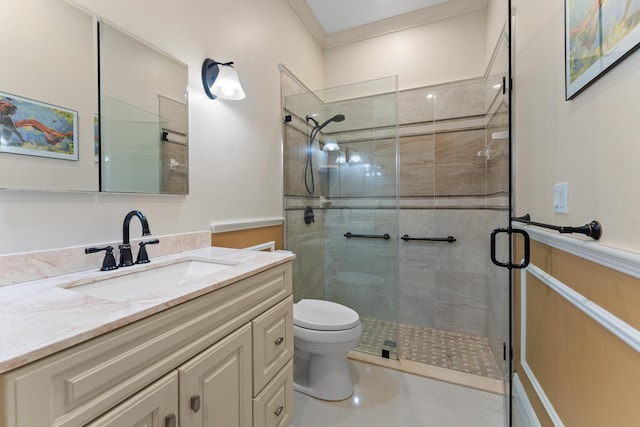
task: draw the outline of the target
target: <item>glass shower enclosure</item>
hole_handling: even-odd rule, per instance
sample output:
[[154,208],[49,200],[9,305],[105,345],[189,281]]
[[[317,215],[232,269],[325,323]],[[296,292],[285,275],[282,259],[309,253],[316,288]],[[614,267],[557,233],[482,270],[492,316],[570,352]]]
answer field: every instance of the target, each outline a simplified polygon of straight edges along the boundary
[[294,299],[312,298],[337,302],[353,309],[360,315],[364,333],[356,350],[388,358],[398,358],[398,94],[396,76],[313,92],[308,90],[282,66],[284,129],[283,149],[285,234],[286,248],[297,254],[293,277]]

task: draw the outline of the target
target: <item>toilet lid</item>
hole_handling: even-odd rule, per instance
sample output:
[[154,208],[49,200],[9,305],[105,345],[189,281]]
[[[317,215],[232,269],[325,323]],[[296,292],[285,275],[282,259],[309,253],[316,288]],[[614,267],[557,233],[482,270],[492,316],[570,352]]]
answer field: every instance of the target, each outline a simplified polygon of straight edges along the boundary
[[293,315],[294,321],[294,325],[308,329],[326,331],[351,329],[359,324],[359,316],[357,312],[349,308],[339,304],[328,301],[309,299],[303,299],[294,305],[294,311]]

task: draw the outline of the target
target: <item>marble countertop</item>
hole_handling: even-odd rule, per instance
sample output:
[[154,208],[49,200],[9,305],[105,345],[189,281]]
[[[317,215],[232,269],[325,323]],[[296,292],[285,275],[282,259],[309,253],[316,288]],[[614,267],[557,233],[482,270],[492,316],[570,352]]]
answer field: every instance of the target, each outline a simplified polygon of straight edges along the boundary
[[[0,373],[6,372],[65,349],[174,306],[291,260],[295,257],[291,252],[265,252],[208,247],[154,258],[150,264],[136,265],[111,271],[102,272],[95,269],[0,287]],[[227,264],[232,266],[169,289],[154,291],[125,301],[117,302],[83,294],[66,288],[80,285],[190,259]]]

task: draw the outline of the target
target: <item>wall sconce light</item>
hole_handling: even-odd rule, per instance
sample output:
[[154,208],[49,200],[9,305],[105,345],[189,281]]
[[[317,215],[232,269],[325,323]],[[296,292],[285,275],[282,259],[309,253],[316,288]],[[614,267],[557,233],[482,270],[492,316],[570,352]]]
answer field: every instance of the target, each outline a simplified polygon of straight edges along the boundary
[[340,149],[339,145],[335,139],[327,139],[322,148],[323,151],[339,151]]
[[359,153],[355,150],[347,148],[343,151],[339,151],[339,153],[335,163],[339,165],[342,164],[353,164],[362,163],[362,158]]
[[209,98],[214,99],[219,98],[233,100],[240,100],[245,98],[245,94],[240,84],[236,70],[233,67],[233,62],[222,63],[208,58],[203,62],[202,71],[202,79],[205,92]]

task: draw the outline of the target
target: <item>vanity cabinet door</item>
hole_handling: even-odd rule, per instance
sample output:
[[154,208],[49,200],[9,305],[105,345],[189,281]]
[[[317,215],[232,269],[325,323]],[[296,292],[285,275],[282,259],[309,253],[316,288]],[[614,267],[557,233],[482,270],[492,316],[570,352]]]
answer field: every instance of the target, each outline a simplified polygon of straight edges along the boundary
[[89,427],[177,427],[178,405],[177,399],[178,393],[178,373],[174,371],[153,383],[87,425]]
[[211,427],[215,426],[228,427],[250,427],[252,423],[252,382],[251,325],[247,324],[178,368],[180,389],[180,427]]

